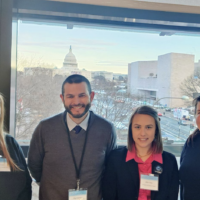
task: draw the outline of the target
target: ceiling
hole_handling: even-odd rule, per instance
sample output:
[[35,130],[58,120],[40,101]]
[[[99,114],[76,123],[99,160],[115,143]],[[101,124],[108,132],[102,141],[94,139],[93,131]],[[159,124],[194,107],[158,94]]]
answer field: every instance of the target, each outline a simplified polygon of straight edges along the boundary
[[190,4],[185,0],[163,0],[161,1],[166,3],[159,3],[161,0],[16,0],[13,8],[14,16],[23,20],[31,20],[38,21],[68,23],[68,28],[72,28],[75,25],[94,25],[119,28],[120,27],[131,29],[136,29],[155,30],[161,32],[161,35],[171,35],[178,32],[184,32],[200,34],[200,1],[199,3],[193,0],[190,0]]
[[51,1],[68,2],[72,3],[87,4],[94,5],[107,6],[114,7],[131,8],[148,10],[152,10],[165,11],[174,12],[191,13],[195,13],[200,14],[200,1],[198,0],[48,0]]

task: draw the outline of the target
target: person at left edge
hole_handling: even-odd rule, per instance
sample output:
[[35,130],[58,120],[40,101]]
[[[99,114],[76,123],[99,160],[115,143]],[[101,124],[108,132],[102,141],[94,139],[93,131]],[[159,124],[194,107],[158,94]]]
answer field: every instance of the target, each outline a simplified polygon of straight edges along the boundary
[[3,128],[4,122],[4,112],[5,114],[4,105],[4,99],[2,94],[0,92],[0,200],[31,200],[32,191],[31,188],[31,183],[32,181],[28,171],[25,159],[21,148],[15,139],[10,135],[6,133],[5,132]]
[[[73,156],[70,145],[70,139],[73,148],[75,160],[79,168],[79,166],[86,136],[86,132],[88,134],[85,151],[83,158],[82,166],[80,172],[80,188],[87,188],[88,192],[88,200],[101,200],[102,196],[101,188],[102,182],[102,175],[104,170],[107,157],[111,150],[115,148],[116,144],[116,135],[113,127],[111,123],[89,110],[92,101],[94,97],[94,93],[91,89],[90,83],[84,76],[78,75],[71,75],[63,82],[61,98],[65,108],[65,112],[41,121],[34,131],[29,150],[28,163],[29,168],[32,175],[40,185],[39,200],[68,200],[68,189],[77,189],[77,178]],[[82,128],[79,133],[75,133],[74,128],[78,125]]]
[[[103,200],[178,200],[178,195],[179,181],[178,168],[175,156],[170,153],[163,151],[161,132],[159,119],[157,111],[148,106],[142,106],[137,108],[131,117],[128,132],[128,148],[126,147],[120,148],[112,151],[109,157],[105,172],[103,184]],[[140,185],[143,180],[143,187]],[[153,178],[152,182],[149,181]],[[147,181],[144,180],[144,176]],[[156,180],[158,176],[158,181]]]

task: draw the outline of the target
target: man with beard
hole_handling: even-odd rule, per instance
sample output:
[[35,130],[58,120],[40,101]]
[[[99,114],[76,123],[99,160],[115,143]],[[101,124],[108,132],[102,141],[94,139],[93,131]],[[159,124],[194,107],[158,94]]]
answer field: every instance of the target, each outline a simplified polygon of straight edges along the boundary
[[[102,199],[101,190],[101,185],[102,175],[104,171],[106,161],[110,151],[116,147],[116,135],[113,127],[111,123],[89,110],[92,101],[94,97],[94,92],[92,92],[90,83],[84,76],[78,75],[71,75],[63,82],[61,98],[65,108],[65,112],[41,121],[34,131],[30,146],[28,160],[28,165],[33,178],[38,182],[40,182],[40,187],[39,200],[71,200],[75,199],[100,200]],[[84,188],[84,190],[80,189],[78,188]]]

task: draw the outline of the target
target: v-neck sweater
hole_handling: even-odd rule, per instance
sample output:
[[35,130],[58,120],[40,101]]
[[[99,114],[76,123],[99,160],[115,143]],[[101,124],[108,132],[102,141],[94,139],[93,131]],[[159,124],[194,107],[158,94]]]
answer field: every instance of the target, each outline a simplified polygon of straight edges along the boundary
[[[77,184],[76,173],[71,153],[65,125],[66,112],[64,112],[40,122],[33,134],[30,146],[28,160],[28,165],[32,175],[40,185],[39,200],[64,200],[68,199],[68,189],[75,189]],[[88,137],[80,177],[80,188],[88,188],[88,200],[101,200],[102,196],[101,191],[101,183],[107,157],[110,152],[116,146],[116,136],[113,125],[102,117],[96,115],[90,110],[90,120],[88,132]],[[73,130],[70,133],[72,144],[77,165],[79,165],[85,138],[85,132],[83,128],[79,134],[75,134]]]

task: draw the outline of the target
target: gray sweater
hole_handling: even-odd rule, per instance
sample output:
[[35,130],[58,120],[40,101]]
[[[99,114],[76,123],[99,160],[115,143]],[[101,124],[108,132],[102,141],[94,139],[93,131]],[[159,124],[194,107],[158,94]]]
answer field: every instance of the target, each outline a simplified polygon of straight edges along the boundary
[[[39,123],[33,134],[30,146],[28,158],[28,166],[32,175],[40,185],[39,200],[68,200],[68,189],[76,189],[76,173],[69,145],[68,138],[64,121],[66,114],[66,112],[60,114],[44,120]],[[96,115],[90,110],[90,120],[88,138],[80,176],[80,188],[88,188],[88,200],[101,200],[102,196],[101,191],[101,187],[102,175],[104,171],[105,165],[108,155],[112,149],[114,149],[116,145],[116,135],[112,124],[101,117]],[[82,129],[80,133],[75,135],[72,130],[70,133],[72,143],[77,164],[79,166],[85,135],[85,131]]]

